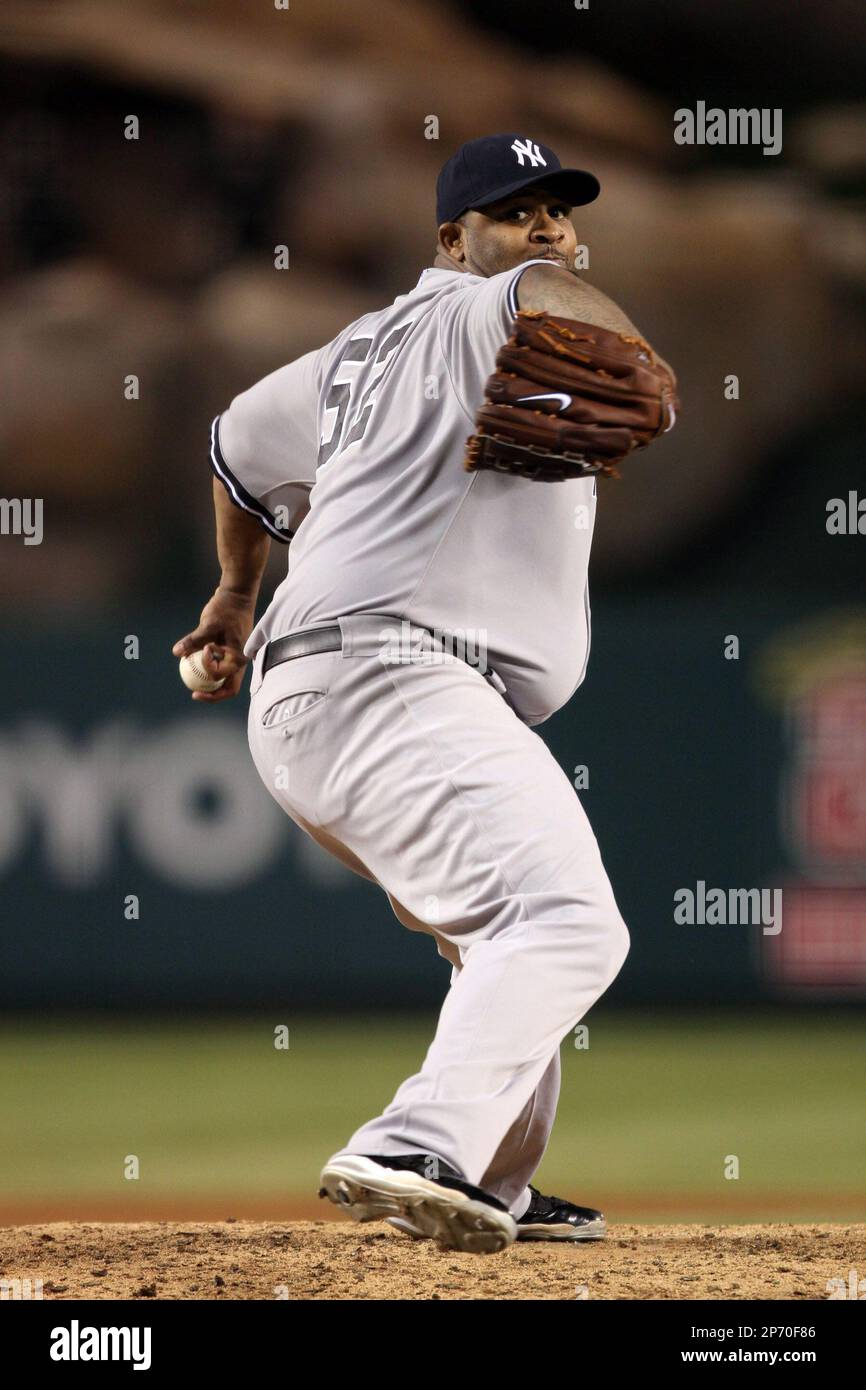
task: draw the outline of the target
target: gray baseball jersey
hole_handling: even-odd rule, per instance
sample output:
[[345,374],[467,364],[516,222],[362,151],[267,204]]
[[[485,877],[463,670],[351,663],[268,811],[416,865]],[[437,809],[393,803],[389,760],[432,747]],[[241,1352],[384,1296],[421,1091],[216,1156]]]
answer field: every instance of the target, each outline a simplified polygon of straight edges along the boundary
[[360,317],[329,343],[269,375],[233,400],[212,428],[212,465],[235,503],[257,517],[271,536],[290,543],[288,572],[246,645],[249,658],[270,638],[359,613],[391,614],[485,648],[488,664],[502,679],[515,712],[530,726],[544,721],[567,701],[584,677],[590,641],[588,567],[596,505],[594,479],[542,483],[487,471],[465,472],[462,461],[483,389],[517,310],[516,285],[528,264],[551,264],[531,261],[489,278],[438,268],[424,269],[415,287],[384,309]]

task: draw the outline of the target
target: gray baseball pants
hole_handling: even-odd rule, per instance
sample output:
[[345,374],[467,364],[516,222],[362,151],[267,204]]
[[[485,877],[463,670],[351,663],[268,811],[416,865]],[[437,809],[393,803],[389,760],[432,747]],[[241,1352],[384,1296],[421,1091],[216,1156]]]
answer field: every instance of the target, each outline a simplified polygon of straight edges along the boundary
[[454,970],[432,1042],[419,1072],[404,1081],[383,1113],[357,1129],[340,1153],[435,1155],[498,1197],[518,1219],[531,1197],[527,1187],[543,1156],[554,1120],[560,1085],[559,1044],[618,975],[630,942],[589,823],[573,787],[540,737],[524,724],[488,679],[458,656],[443,654],[424,630],[416,628],[410,660],[382,661],[382,630],[394,619],[365,613],[340,619],[344,650],[294,658],[261,675],[263,648],[253,663],[248,732],[253,760],[269,792],[299,826],[351,869],[382,886],[403,926],[430,934]]

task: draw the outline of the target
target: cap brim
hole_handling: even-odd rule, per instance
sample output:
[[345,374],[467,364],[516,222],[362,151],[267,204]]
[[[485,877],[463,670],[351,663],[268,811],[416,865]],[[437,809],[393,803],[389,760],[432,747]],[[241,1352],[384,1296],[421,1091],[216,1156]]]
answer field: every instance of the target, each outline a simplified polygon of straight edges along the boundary
[[532,178],[515,180],[485,196],[484,200],[470,204],[472,208],[484,208],[507,197],[511,194],[538,185],[545,185],[556,195],[573,207],[589,204],[597,198],[600,192],[600,184],[596,177],[587,171],[572,169],[561,169],[544,174],[539,174]]

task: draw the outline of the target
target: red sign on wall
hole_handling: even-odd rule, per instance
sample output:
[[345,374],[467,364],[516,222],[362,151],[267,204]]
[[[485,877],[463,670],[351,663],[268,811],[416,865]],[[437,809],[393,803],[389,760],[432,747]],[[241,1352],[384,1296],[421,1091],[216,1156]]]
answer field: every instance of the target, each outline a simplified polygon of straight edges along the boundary
[[788,706],[790,766],[782,797],[782,830],[803,879],[791,882],[783,889],[783,929],[778,935],[762,937],[762,955],[768,977],[780,986],[856,995],[866,993],[866,669],[821,678]]

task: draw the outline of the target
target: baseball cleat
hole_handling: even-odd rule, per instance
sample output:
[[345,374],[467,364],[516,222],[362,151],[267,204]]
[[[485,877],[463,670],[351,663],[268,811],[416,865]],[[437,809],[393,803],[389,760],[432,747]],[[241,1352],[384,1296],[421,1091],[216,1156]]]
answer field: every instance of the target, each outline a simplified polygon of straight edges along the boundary
[[518,1227],[505,1206],[490,1194],[462,1179],[449,1165],[428,1155],[417,1154],[397,1156],[339,1155],[329,1160],[322,1170],[320,1194],[346,1210],[358,1222],[389,1220],[404,1222],[418,1238],[427,1237],[437,1240],[443,1247],[476,1254],[496,1253],[508,1247],[517,1237]]
[[530,1184],[531,1200],[526,1211],[517,1222],[519,1240],[541,1240],[574,1241],[604,1239],[607,1233],[605,1218],[601,1211],[579,1206],[559,1197],[543,1195]]
[[[607,1233],[605,1217],[601,1211],[578,1206],[560,1198],[546,1196],[530,1185],[532,1199],[525,1213],[516,1222],[518,1240],[580,1241],[605,1239]],[[388,1218],[390,1224],[412,1238],[423,1238],[424,1233],[408,1219],[401,1217]]]

